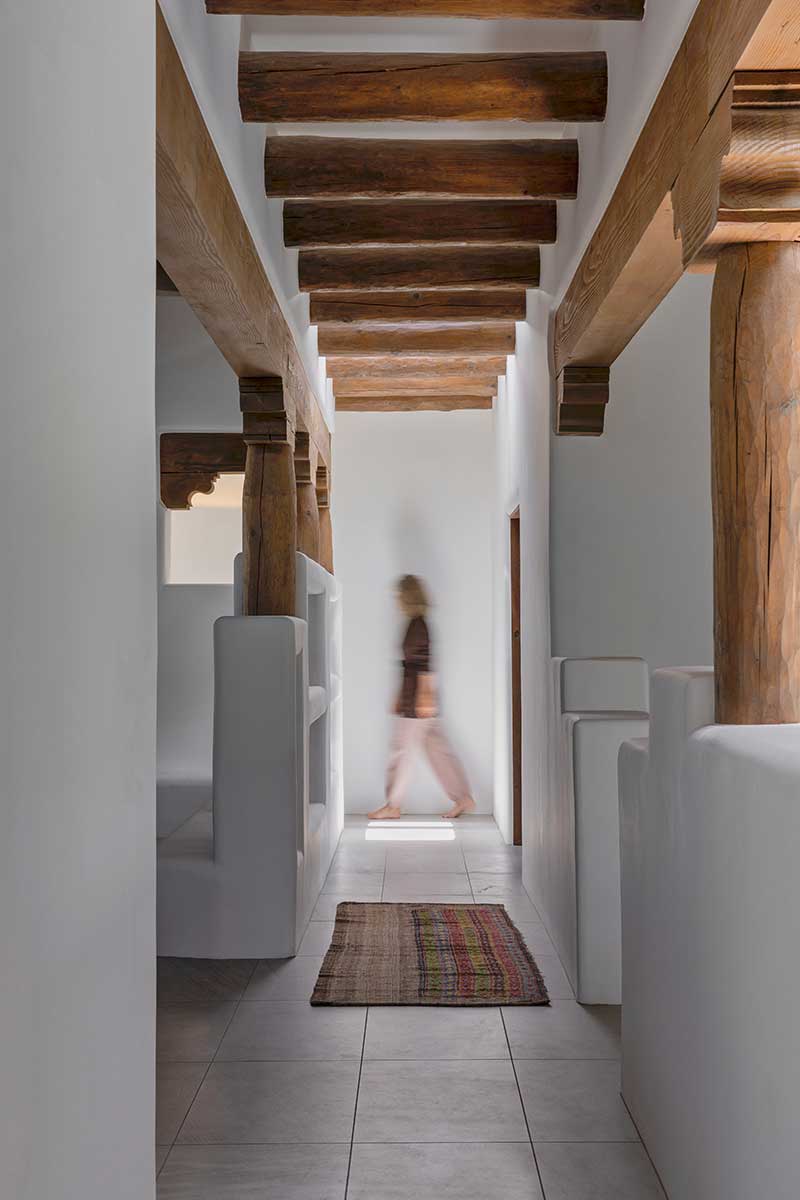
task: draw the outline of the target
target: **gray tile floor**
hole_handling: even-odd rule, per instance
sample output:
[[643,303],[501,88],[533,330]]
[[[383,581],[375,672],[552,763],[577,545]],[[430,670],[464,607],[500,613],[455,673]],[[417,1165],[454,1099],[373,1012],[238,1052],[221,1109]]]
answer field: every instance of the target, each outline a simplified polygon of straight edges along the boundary
[[[619,1094],[619,1011],[578,1005],[552,942],[522,886],[520,851],[505,846],[491,819],[474,817],[453,824],[453,841],[404,840],[387,828],[385,841],[367,840],[364,820],[349,818],[330,874],[297,957],[281,963],[159,961],[156,1161],[160,1200],[488,1200],[665,1200]],[[503,902],[539,963],[553,1000],[550,1008],[437,1009],[431,1008],[311,1009],[308,1000],[330,938],[337,904],[344,899]],[[404,830],[401,836],[426,838],[426,828]]]

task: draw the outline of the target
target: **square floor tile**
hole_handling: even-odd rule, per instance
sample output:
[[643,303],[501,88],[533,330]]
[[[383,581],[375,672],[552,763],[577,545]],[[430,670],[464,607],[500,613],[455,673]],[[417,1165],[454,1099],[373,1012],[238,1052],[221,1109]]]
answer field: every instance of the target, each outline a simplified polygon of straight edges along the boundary
[[343,896],[353,893],[364,894],[368,891],[375,893],[379,898],[384,876],[384,870],[368,871],[352,871],[344,869],[331,870],[323,886],[322,894],[337,894]]
[[374,889],[362,889],[360,894],[350,896],[338,894],[321,894],[312,913],[312,921],[335,921],[338,904],[347,902],[358,901],[375,903],[380,902],[381,896],[380,888],[375,895]]
[[304,1000],[308,1002],[313,992],[324,957],[309,955],[290,959],[274,960],[265,960],[259,963],[243,997],[243,1002],[278,1000]]
[[587,1143],[543,1143],[534,1145],[547,1200],[667,1200],[642,1144]]
[[556,955],[557,951],[547,932],[546,927],[540,921],[530,923],[517,923],[517,928],[531,953],[535,956],[540,954],[545,955]]
[[216,1061],[296,1060],[321,1060],[360,1059],[363,1044],[366,1009],[345,1007],[315,1008],[306,1001],[246,1002],[241,1004],[223,1040]]
[[167,1145],[165,1146],[155,1146],[155,1171],[157,1176],[161,1170],[170,1152],[171,1147]]
[[498,1060],[403,1062],[367,1061],[363,1063],[354,1141],[387,1143],[423,1142],[525,1141],[528,1136],[512,1063]]
[[487,902],[494,902],[502,905],[506,910],[510,918],[514,924],[539,922],[540,918],[538,912],[526,895],[497,896],[491,899],[487,898]]
[[512,876],[521,878],[522,863],[521,850],[506,848],[502,850],[483,850],[476,848],[465,847],[464,854],[467,870],[471,873],[487,873]]
[[618,1059],[620,1055],[620,1008],[601,1006],[583,1006],[570,999],[556,1000],[548,1007],[507,1007],[502,1010],[513,1059]]
[[541,971],[551,1001],[557,999],[574,999],[574,990],[559,958],[555,955],[536,954],[535,959]]
[[184,1002],[160,1005],[157,1010],[157,1044],[156,1057],[158,1062],[209,1062],[213,1058],[236,1008],[236,1002],[219,1002],[207,1004],[192,1004]]
[[169,1162],[158,1181],[157,1200],[344,1200],[349,1152],[348,1145],[276,1145],[272,1146],[178,1146],[173,1149]]
[[472,895],[444,895],[437,893],[432,893],[423,888],[411,889],[400,891],[391,890],[390,896],[384,896],[384,903],[405,903],[425,905],[473,905]]
[[156,1118],[155,1143],[162,1146],[171,1144],[174,1140],[198,1090],[208,1068],[206,1063],[167,1063],[156,1066]]
[[323,1143],[350,1142],[359,1069],[358,1061],[346,1062],[217,1062],[212,1065],[184,1124],[180,1138],[181,1143],[196,1144]]
[[470,883],[476,898],[489,897],[505,898],[518,897],[528,899],[520,877],[513,875],[504,875],[474,871],[469,873]]
[[460,849],[455,846],[416,846],[412,844],[406,844],[402,846],[392,847],[387,851],[386,864],[386,872],[387,880],[395,875],[444,873],[466,873],[464,858]]
[[418,893],[422,895],[461,895],[472,900],[472,893],[467,873],[446,873],[420,872],[418,873],[398,873],[387,876],[383,890],[383,900],[391,901],[400,896],[410,893]]
[[545,1061],[521,1060],[516,1063],[517,1075],[532,1136],[536,1142],[615,1142],[638,1141],[638,1135],[620,1096],[620,1064],[613,1061]]
[[185,1002],[199,1003],[240,999],[256,965],[256,960],[216,960],[169,958],[161,957],[157,959],[158,1003]]
[[508,1059],[509,1053],[500,1010],[495,1008],[373,1007],[369,1013],[364,1058],[376,1060],[433,1060]]
[[313,921],[309,923],[298,950],[298,957],[318,956],[326,954],[329,948],[333,934],[335,923],[332,919],[331,921]]
[[361,1145],[354,1146],[347,1200],[500,1200],[543,1200],[531,1146],[524,1143],[488,1143],[468,1145],[461,1144]]

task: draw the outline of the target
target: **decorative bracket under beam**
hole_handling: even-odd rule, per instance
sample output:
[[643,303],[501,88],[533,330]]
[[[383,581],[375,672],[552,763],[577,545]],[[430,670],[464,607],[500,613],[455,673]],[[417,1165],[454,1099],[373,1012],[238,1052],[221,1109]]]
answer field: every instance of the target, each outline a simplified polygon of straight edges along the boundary
[[162,502],[167,509],[191,509],[193,496],[198,493],[211,494],[220,474],[241,474],[245,471],[246,448],[242,434],[217,432],[171,432],[160,435],[160,492]]
[[605,412],[609,397],[610,368],[606,366],[567,366],[559,376],[555,422],[555,432],[559,435],[584,436],[599,436],[603,433]]

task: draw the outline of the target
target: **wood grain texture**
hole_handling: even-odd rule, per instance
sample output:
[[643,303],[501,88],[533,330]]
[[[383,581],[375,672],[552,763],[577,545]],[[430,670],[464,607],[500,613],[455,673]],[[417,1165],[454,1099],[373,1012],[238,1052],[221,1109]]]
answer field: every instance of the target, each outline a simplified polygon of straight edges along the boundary
[[[571,361],[587,362],[599,349],[591,327],[603,307],[607,322],[618,298],[623,315],[635,307],[628,292],[641,286],[650,294],[658,294],[663,288],[652,280],[641,282],[638,275],[628,272],[625,279],[620,279],[653,222],[704,129],[713,110],[769,6],[769,0],[701,0],[686,35],[606,210],[557,311],[554,328],[554,358],[557,372]],[[612,322],[612,338],[618,354],[636,330],[624,327],[624,316],[619,323]],[[651,246],[643,259],[661,259],[659,248]],[[614,361],[608,354],[594,361]],[[584,343],[587,338],[593,342],[591,352]]]
[[243,498],[244,615],[293,615],[295,610],[295,557],[297,541],[297,504],[293,450],[288,444],[258,442],[248,445]]
[[524,320],[526,313],[526,291],[519,289],[494,290],[477,289],[452,291],[383,291],[311,292],[310,309],[310,322],[321,326],[326,323],[386,321],[395,322],[466,321],[507,319]]
[[335,382],[335,390],[339,395],[357,397],[395,395],[411,395],[429,398],[438,398],[455,395],[483,398],[495,396],[497,389],[496,377],[454,376],[434,376],[426,375],[416,376],[397,374],[366,378],[345,377]]
[[368,201],[287,201],[284,205],[284,239],[286,246],[307,249],[334,247],[452,244],[488,244],[537,245],[555,242],[557,230],[557,207],[554,201]]
[[426,289],[538,287],[540,275],[539,247],[478,247],[447,247],[313,250],[300,252],[298,269],[300,291],[373,290],[401,289],[412,290]]
[[319,561],[321,566],[331,574],[334,574],[334,547],[332,517],[330,506],[321,506],[319,510],[320,540],[320,550]]
[[195,494],[211,494],[220,475],[228,473],[243,473],[245,466],[246,450],[242,435],[237,433],[193,432],[170,432],[162,434],[159,440],[161,501],[167,509],[190,509]]
[[267,137],[265,152],[265,187],[267,196],[291,199],[366,197],[477,197],[553,199],[574,199],[577,193],[578,167],[578,145],[573,139],[541,139],[480,141],[373,139],[374,138]]
[[320,515],[315,485],[309,482],[297,483],[296,493],[297,497],[297,549],[302,553],[316,562],[320,562],[320,543],[321,539],[320,522]]
[[644,14],[644,0],[497,0],[496,4],[485,0],[206,0],[207,13],[294,16],[329,16],[454,17],[478,19],[527,18],[550,19],[641,20]]
[[603,433],[606,406],[609,399],[610,368],[606,366],[579,366],[571,365],[566,367],[558,379],[555,424],[555,432],[560,435],[581,436],[598,436]]
[[418,395],[407,395],[377,396],[336,396],[336,411],[381,412],[397,412],[486,410],[492,408],[493,400],[492,396]]
[[278,303],[192,91],[161,11],[157,9],[156,38],[157,69],[156,190],[158,260],[189,304],[237,376],[279,375],[284,380],[284,402],[289,425],[307,429],[325,462],[330,462],[330,436],[292,335]]
[[607,99],[607,62],[605,52],[488,54],[369,54],[242,51],[239,57],[239,98],[242,120],[277,124],[283,122],[368,121],[401,120],[422,122],[449,120],[601,121],[605,115]]
[[415,355],[405,354],[384,355],[332,356],[328,361],[328,375],[334,379],[374,379],[381,377],[408,376],[434,378],[441,376],[458,376],[464,379],[492,379],[506,372],[506,355],[473,354],[468,356],[444,354]]
[[764,245],[725,248],[719,258],[712,302],[711,363],[712,493],[713,497],[716,721],[722,725],[800,722],[800,399],[800,247],[793,245]]
[[347,323],[329,323],[320,327],[318,338],[318,350],[321,355],[356,354],[418,354],[427,352],[450,353],[480,353],[511,354],[515,351],[516,329],[514,322],[482,321],[449,324],[443,323],[373,323],[362,325]]

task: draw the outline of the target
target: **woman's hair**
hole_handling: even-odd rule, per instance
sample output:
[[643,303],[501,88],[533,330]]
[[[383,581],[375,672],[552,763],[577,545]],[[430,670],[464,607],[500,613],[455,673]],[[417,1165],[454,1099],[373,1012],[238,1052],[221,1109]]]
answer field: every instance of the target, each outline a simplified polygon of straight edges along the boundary
[[427,614],[429,607],[429,599],[424,584],[418,576],[408,574],[397,580],[396,589],[399,604],[404,614],[410,619],[416,617],[423,617]]

